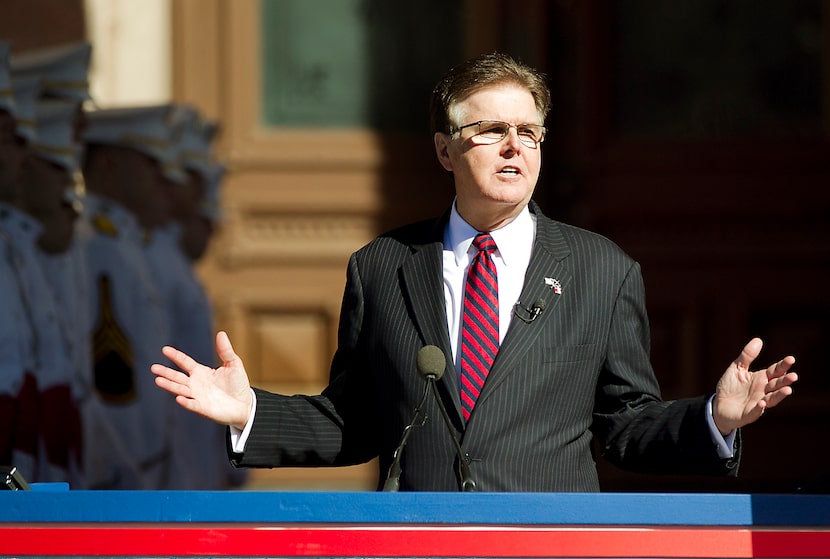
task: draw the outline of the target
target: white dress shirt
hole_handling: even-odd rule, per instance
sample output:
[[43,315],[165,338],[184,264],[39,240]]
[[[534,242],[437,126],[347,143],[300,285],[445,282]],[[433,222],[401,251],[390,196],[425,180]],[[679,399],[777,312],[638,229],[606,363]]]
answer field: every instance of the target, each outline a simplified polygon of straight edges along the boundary
[[[498,247],[492,256],[497,271],[499,304],[499,343],[503,341],[510,324],[515,304],[519,301],[532,251],[536,232],[535,220],[527,207],[511,222],[499,229],[489,232]],[[443,279],[447,318],[454,362],[458,365],[458,349],[460,343],[462,312],[464,289],[468,269],[476,250],[472,243],[479,232],[460,217],[454,204],[444,235],[443,264]]]

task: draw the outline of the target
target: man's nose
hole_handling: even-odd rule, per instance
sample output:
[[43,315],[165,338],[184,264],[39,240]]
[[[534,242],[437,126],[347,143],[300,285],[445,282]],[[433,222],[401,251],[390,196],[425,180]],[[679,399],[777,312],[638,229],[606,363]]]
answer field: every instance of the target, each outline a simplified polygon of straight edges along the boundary
[[522,144],[519,137],[518,131],[516,127],[511,126],[508,130],[507,134],[503,140],[505,147],[510,149],[512,151],[517,152],[521,150]]

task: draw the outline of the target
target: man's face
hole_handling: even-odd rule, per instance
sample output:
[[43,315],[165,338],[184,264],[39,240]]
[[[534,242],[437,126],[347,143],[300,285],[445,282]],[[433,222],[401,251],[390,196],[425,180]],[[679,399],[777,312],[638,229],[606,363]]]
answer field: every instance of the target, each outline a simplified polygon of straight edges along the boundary
[[179,243],[180,248],[191,261],[196,261],[200,260],[206,251],[209,243],[214,232],[214,226],[212,222],[204,217],[195,213],[181,221],[182,227]]
[[64,167],[44,159],[33,153],[26,158],[22,167],[21,176],[21,197],[23,209],[43,222],[50,221],[63,212],[64,208],[64,193],[72,184],[72,176]]
[[149,229],[156,227],[164,223],[169,217],[170,204],[168,186],[161,171],[160,163],[148,156],[135,150],[126,149],[122,153],[120,159],[119,175],[122,179],[120,186],[120,200],[124,206],[134,213],[142,227]]
[[[495,229],[511,221],[529,202],[538,179],[541,165],[541,144],[531,148],[520,141],[516,128],[512,126],[503,140],[487,145],[478,143],[474,137],[478,127],[472,126],[453,136],[436,132],[435,142],[438,158],[444,168],[453,173],[459,214],[470,224],[480,230]],[[531,94],[527,89],[516,84],[501,84],[477,91],[458,103],[451,114],[456,128],[481,120],[501,121],[512,124],[543,124]]]
[[185,220],[198,211],[206,192],[206,183],[204,177],[195,171],[187,169],[187,180],[185,184],[177,184],[171,185],[172,205],[172,217],[179,220]]

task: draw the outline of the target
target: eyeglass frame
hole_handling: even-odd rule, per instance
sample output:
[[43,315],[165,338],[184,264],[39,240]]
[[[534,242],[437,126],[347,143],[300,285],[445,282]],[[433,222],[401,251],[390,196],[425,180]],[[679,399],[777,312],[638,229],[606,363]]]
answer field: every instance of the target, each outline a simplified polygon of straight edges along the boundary
[[[531,123],[512,124],[507,122],[495,120],[485,119],[463,125],[450,130],[450,136],[460,134],[463,129],[474,126],[479,126],[479,131],[471,137],[471,139],[482,135],[481,126],[482,123],[488,123],[501,124],[506,126],[506,130],[504,134],[501,138],[491,141],[481,142],[481,145],[492,145],[500,142],[506,138],[511,128],[515,128],[519,137],[520,142],[524,145],[533,149],[537,149],[544,140],[548,129],[545,126]],[[532,126],[541,128],[541,137],[537,142],[535,139],[520,135],[517,129],[524,126]],[[532,145],[524,141],[526,139],[534,143]]]

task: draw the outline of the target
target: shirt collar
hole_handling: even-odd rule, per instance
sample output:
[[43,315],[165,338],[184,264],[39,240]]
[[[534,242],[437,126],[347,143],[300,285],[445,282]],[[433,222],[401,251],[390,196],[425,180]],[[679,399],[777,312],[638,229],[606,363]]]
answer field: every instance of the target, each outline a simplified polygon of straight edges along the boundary
[[[496,252],[501,258],[505,265],[509,266],[522,258],[522,254],[531,252],[535,235],[535,223],[526,205],[515,219],[497,230],[489,231],[498,248]],[[478,231],[466,222],[458,212],[454,201],[444,237],[444,247],[453,250],[457,266],[465,265],[469,260],[468,251]]]

